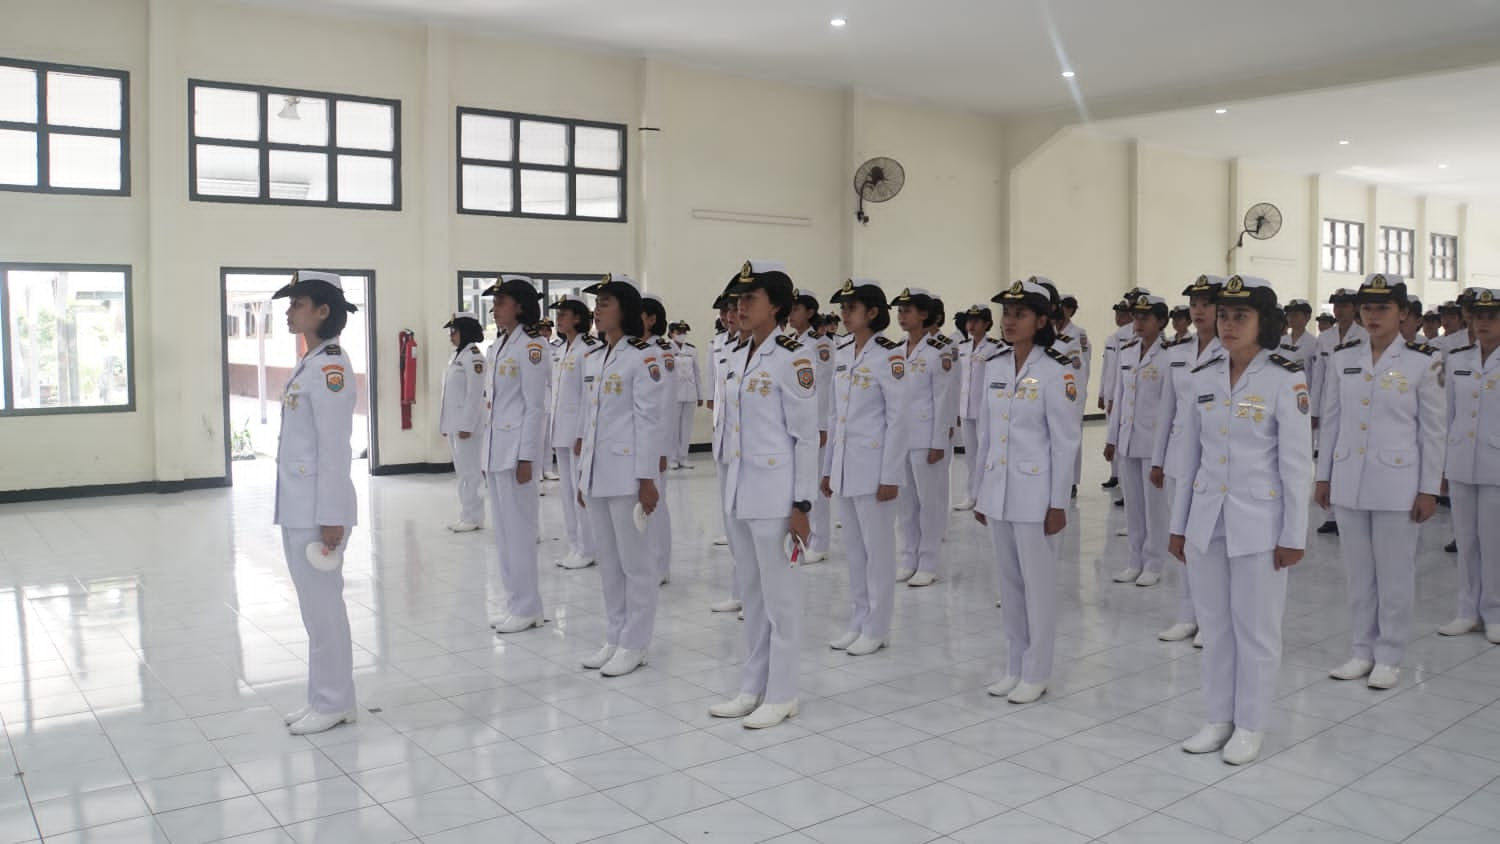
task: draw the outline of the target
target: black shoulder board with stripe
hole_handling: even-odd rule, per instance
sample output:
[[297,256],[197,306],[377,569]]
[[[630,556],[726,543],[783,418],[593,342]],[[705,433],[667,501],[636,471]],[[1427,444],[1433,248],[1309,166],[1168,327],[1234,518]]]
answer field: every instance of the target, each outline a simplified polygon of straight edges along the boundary
[[1429,356],[1436,354],[1438,350],[1434,347],[1425,343],[1413,341],[1406,343],[1406,347],[1411,350]]
[[341,348],[336,344],[329,344],[324,349],[323,354],[328,355],[339,355],[343,354]]
[[1217,355],[1208,361],[1193,368],[1191,371],[1195,373],[1203,369],[1223,361],[1223,355]]
[[540,330],[533,325],[529,325],[524,327],[523,331],[527,337],[535,338],[540,336]]
[[652,344],[647,340],[633,337],[628,339],[628,342],[631,346],[639,350],[646,350],[650,348]]
[[1051,346],[1047,346],[1045,350],[1046,355],[1056,362],[1066,367],[1072,367],[1074,363],[1073,359],[1069,356],[1064,354]]
[[874,339],[878,345],[885,349],[892,349],[897,348],[899,344],[881,335],[877,335]]
[[791,337],[784,335],[777,335],[775,341],[777,345],[789,351],[795,351],[801,348],[801,344]]
[[1304,368],[1302,361],[1293,360],[1277,354],[1271,354],[1269,360],[1273,363],[1290,372],[1301,372]]
[[838,344],[837,347],[839,349],[847,348],[855,342],[855,338],[851,337],[846,340]]
[[998,351],[986,359],[986,361],[993,360],[1002,356],[1013,353],[1013,348],[1008,346]]
[[591,346],[600,342],[591,334],[584,334],[579,336],[586,346]]
[[1333,351],[1337,351],[1357,346],[1363,342],[1358,338],[1356,338],[1337,345],[1333,349]]
[[1298,347],[1294,345],[1284,343],[1279,346],[1280,349],[1294,352],[1298,351]]
[[740,340],[733,350],[734,352],[738,352],[744,348],[749,344],[749,340]]
[[1449,355],[1468,351],[1475,348],[1477,345],[1472,343],[1461,347],[1450,350]]

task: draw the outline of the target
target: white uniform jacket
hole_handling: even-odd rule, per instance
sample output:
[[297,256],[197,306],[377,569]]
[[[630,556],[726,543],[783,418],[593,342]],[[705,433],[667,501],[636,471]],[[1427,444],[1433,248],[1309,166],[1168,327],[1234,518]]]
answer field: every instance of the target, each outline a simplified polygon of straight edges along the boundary
[[1166,378],[1167,382],[1162,392],[1162,402],[1153,450],[1152,467],[1161,467],[1167,476],[1180,481],[1189,478],[1197,467],[1188,458],[1188,445],[1184,436],[1185,417],[1193,412],[1194,397],[1191,372],[1200,364],[1223,352],[1217,338],[1211,338],[1200,355],[1197,335],[1191,334],[1182,342],[1173,344],[1167,348]]
[[1078,324],[1069,322],[1058,331],[1058,342],[1054,342],[1053,347],[1068,354],[1068,347],[1076,349],[1081,372],[1079,379],[1080,395],[1086,395],[1086,387],[1090,382],[1092,370],[1091,358],[1092,348],[1086,331]]
[[820,466],[814,350],[785,336],[769,336],[755,348],[748,342],[736,349],[727,361],[725,404],[726,515],[743,520],[787,518],[795,501],[812,501],[817,491]]
[[706,400],[706,385],[701,381],[696,347],[692,343],[671,341],[675,357],[674,372],[676,377],[675,386],[675,402],[695,402]]
[[1066,508],[1069,504],[1074,467],[1081,441],[1078,405],[1083,401],[1072,359],[1050,348],[1033,348],[1017,373],[1013,349],[1007,346],[980,363],[986,380],[977,423],[977,448],[970,480],[970,497],[976,501],[976,510],[989,518],[1012,522],[1043,522],[1049,508]]
[[1331,503],[1356,510],[1407,511],[1418,493],[1438,495],[1444,466],[1446,408],[1441,359],[1434,347],[1395,340],[1374,363],[1367,339],[1356,339],[1337,346],[1327,361],[1324,403],[1320,420],[1321,437],[1316,480],[1331,482]]
[[553,398],[550,410],[550,422],[552,429],[549,435],[549,445],[554,448],[570,448],[581,435],[582,411],[585,403],[584,376],[584,359],[588,352],[602,344],[590,334],[580,334],[569,344],[565,342],[557,348],[553,374]]
[[929,336],[919,340],[914,349],[906,354],[905,376],[909,418],[907,449],[946,449],[949,443],[949,432],[954,424],[956,410],[953,406],[951,390],[957,387],[950,344],[943,338]]
[[1220,519],[1230,558],[1271,551],[1278,546],[1299,550],[1305,547],[1312,477],[1310,393],[1302,363],[1261,349],[1231,389],[1229,360],[1220,347],[1209,359],[1188,371],[1190,403],[1178,413],[1184,429],[1177,436],[1185,442],[1192,483],[1178,483],[1172,505],[1171,534],[1185,536],[1196,548],[1206,549],[1215,537]]
[[828,426],[830,436],[824,459],[823,475],[829,478],[833,493],[849,498],[875,494],[879,485],[904,485],[908,453],[906,358],[902,345],[875,335],[858,351],[855,339],[845,340],[836,350],[833,406]]
[[547,453],[546,400],[550,378],[550,347],[536,330],[518,327],[507,334],[503,334],[492,343],[487,353],[488,373],[484,395],[487,411],[481,451],[481,465],[487,472],[502,472],[514,469],[519,461],[539,462]]
[[1451,334],[1443,334],[1433,340],[1430,344],[1445,354],[1470,344],[1469,331],[1465,328]]
[[1283,336],[1277,353],[1291,360],[1300,361],[1309,375],[1313,372],[1318,354],[1318,346],[1317,335],[1305,331],[1299,339],[1294,340],[1289,333]]
[[440,434],[451,437],[461,432],[474,433],[481,430],[485,413],[484,391],[486,370],[484,353],[477,344],[470,344],[464,348],[458,349],[446,368],[443,380],[439,427]]
[[813,356],[817,398],[818,430],[826,432],[832,406],[833,395],[834,355],[835,341],[815,330],[810,330],[796,339],[805,347],[814,351]]
[[1160,339],[1149,347],[1143,358],[1140,353],[1141,340],[1135,339],[1122,345],[1119,351],[1114,393],[1114,413],[1110,414],[1106,442],[1115,446],[1122,456],[1134,459],[1152,458],[1158,425],[1167,423],[1159,417],[1162,409],[1162,396],[1166,389],[1167,348]]
[[1119,374],[1120,349],[1135,338],[1134,324],[1128,324],[1119,326],[1110,336],[1106,343],[1103,355],[1103,363],[1101,371],[1100,395],[1107,404],[1113,400]]
[[[1492,352],[1488,361],[1482,362],[1478,345],[1469,345],[1449,350],[1446,357],[1447,379],[1448,437],[1446,475],[1450,481],[1480,485],[1500,485],[1500,352]],[[1487,514],[1494,518],[1500,514]]]
[[956,345],[959,401],[959,416],[964,419],[977,419],[985,396],[985,362],[1004,346],[986,335],[977,344],[970,338]]
[[356,496],[351,474],[351,439],[356,393],[355,373],[349,359],[334,340],[327,340],[308,352],[297,364],[283,391],[280,433],[277,455],[277,475],[274,523],[286,528],[309,529],[325,526],[352,526],[356,524]]
[[1320,416],[1325,400],[1324,389],[1330,358],[1335,346],[1346,341],[1367,338],[1367,332],[1357,323],[1352,323],[1344,337],[1340,339],[1337,324],[1316,336],[1315,366],[1310,374],[1312,410],[1314,416]]
[[650,341],[625,336],[612,348],[601,342],[589,348],[583,360],[584,404],[580,422],[579,489],[585,497],[599,498],[637,495],[640,480],[656,480],[668,433],[660,421],[671,392],[658,347]]

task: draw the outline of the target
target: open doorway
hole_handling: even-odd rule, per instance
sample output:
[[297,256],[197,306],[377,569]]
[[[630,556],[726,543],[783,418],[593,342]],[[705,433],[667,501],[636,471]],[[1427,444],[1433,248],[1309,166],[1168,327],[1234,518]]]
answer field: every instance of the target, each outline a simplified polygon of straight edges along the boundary
[[[305,350],[299,337],[288,333],[284,316],[286,302],[272,300],[273,293],[291,281],[294,270],[265,268],[222,268],[221,283],[223,313],[226,462],[231,483],[239,470],[274,465],[278,445],[281,393]],[[374,319],[373,272],[360,270],[327,270],[340,274],[346,298],[360,309],[350,316],[339,342],[353,365],[356,389],[355,418],[350,441],[355,473],[367,473],[377,468],[375,407],[372,339]]]

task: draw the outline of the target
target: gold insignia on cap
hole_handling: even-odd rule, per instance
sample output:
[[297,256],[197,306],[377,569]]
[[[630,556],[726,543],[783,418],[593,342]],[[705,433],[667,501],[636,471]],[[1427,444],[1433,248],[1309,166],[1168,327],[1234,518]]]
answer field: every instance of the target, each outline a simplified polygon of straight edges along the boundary
[[613,274],[609,273],[604,274],[599,283],[602,284],[608,284],[612,282],[612,275]]
[[1489,304],[1493,303],[1493,293],[1488,289],[1481,290],[1476,296],[1475,299],[1476,303]]
[[1012,285],[1008,292],[1011,295],[1024,295],[1024,282],[1017,280]]
[[747,283],[753,280],[753,268],[750,261],[746,261],[743,265],[738,279],[740,283]]
[[911,299],[911,293],[909,288],[903,288],[902,292],[895,298],[900,299]]
[[1227,282],[1225,286],[1225,293],[1238,294],[1242,292],[1244,288],[1243,279],[1238,275],[1233,275]]
[[856,290],[852,279],[846,279],[840,291],[840,295],[850,295]]
[[1369,286],[1373,290],[1380,290],[1382,291],[1387,289],[1387,282],[1384,274],[1376,274],[1373,278]]

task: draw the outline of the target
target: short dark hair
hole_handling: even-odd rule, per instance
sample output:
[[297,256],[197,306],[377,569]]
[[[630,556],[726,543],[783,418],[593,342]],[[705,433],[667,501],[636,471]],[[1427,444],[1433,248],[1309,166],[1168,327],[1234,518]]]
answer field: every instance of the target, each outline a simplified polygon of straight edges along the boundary
[[455,321],[452,330],[459,333],[459,347],[465,347],[472,344],[481,344],[484,340],[484,331],[478,320],[466,318]]
[[667,318],[665,309],[662,303],[653,299],[643,299],[641,305],[641,314],[654,316],[655,324],[649,331],[650,336],[665,336],[667,329]]
[[[323,285],[309,285],[309,290],[304,294],[314,306],[328,305],[329,314],[318,327],[317,334],[320,339],[326,340],[339,336],[347,325],[348,313],[341,291],[335,296],[322,289]],[[335,289],[329,286],[330,291]]]

